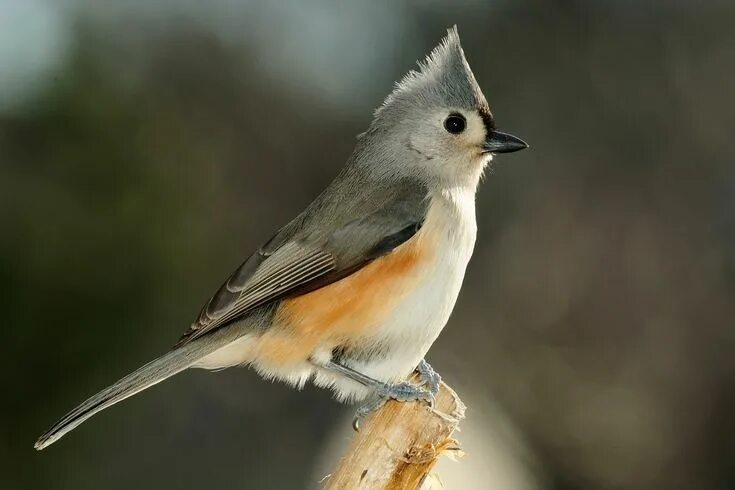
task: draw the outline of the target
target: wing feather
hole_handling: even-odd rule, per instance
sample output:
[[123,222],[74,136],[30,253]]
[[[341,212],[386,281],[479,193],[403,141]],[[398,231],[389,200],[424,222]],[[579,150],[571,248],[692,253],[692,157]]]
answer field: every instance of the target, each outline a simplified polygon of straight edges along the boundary
[[[353,200],[340,203],[317,199],[311,206],[238,267],[203,307],[197,319],[178,342],[177,347],[236,320],[254,309],[285,297],[300,295],[327,285],[357,271],[372,260],[390,252],[412,237],[420,229],[428,206],[425,189],[413,185],[396,185],[388,191],[384,190],[381,198],[368,202],[371,194],[346,192],[331,194],[355,196]],[[329,212],[325,212],[325,206],[330,206]],[[351,214],[353,219],[344,219]]]
[[246,261],[225,283],[203,308],[198,319],[183,336],[177,345],[182,345],[212,330],[232,321],[251,310],[280,297],[295,287],[307,283],[335,270],[336,262],[332,255],[323,251],[306,248],[290,241],[271,255],[260,260],[262,266],[252,271],[251,277],[241,286],[231,279],[251,260]]

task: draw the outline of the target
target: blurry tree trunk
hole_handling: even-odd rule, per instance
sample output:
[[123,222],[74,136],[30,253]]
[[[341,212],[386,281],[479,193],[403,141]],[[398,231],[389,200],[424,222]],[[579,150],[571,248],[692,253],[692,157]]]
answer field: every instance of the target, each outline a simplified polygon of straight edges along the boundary
[[465,406],[451,388],[442,382],[434,411],[423,402],[403,402],[390,401],[372,416],[361,423],[360,431],[356,435],[347,454],[343,457],[335,471],[327,478],[326,489],[395,489],[408,490],[422,488],[440,488],[438,480],[429,478],[429,474],[441,454],[446,451],[460,451],[458,444],[451,436],[464,416]]

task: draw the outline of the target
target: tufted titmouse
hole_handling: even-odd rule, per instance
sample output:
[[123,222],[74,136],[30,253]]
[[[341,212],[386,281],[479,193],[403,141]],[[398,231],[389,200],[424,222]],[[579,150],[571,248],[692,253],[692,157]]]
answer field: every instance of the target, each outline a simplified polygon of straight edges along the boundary
[[[385,399],[433,401],[440,379],[423,358],[447,321],[455,303],[475,241],[475,192],[482,173],[494,154],[526,149],[526,142],[497,130],[487,103],[466,60],[455,26],[416,71],[410,71],[377,110],[367,131],[360,135],[350,159],[334,181],[299,215],[239,266],[206,304],[196,320],[173,349],[95,395],[63,417],[35,442],[36,449],[43,449],[98,412],[190,367],[213,369],[250,364],[264,377],[281,379],[301,387],[311,378],[319,386],[331,388],[340,400],[370,400],[357,411],[360,417],[377,408]],[[413,385],[404,380],[416,368],[424,384]]]

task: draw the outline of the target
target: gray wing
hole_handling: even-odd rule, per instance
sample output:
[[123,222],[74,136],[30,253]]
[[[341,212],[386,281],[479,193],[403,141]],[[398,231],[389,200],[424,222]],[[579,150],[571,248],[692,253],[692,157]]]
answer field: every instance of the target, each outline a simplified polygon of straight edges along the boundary
[[[364,192],[347,201],[331,199],[322,195],[301,215],[284,228],[242,264],[227,280],[204,306],[196,320],[178,342],[177,347],[220,327],[233,322],[257,308],[282,298],[300,295],[332,283],[358,270],[371,261],[390,252],[415,234],[423,222],[427,207],[426,193],[411,185],[400,187],[378,189],[366,197]],[[333,186],[329,195],[346,196]]]

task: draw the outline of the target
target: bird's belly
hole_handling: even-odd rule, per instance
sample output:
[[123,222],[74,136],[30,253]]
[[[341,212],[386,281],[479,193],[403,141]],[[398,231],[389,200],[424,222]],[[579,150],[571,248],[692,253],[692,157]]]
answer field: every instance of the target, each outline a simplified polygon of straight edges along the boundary
[[443,253],[437,257],[423,279],[384,319],[372,335],[344,352],[341,362],[371,377],[387,382],[405,378],[425,355],[447,322],[452,311],[459,293],[470,253],[462,253],[456,248],[445,248]]

